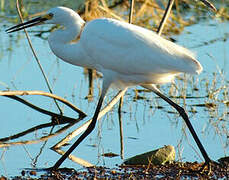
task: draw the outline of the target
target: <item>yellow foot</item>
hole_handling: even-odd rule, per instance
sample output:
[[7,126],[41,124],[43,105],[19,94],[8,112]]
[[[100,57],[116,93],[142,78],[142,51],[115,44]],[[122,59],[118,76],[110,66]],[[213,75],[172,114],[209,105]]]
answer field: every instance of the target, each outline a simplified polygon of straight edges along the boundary
[[204,174],[211,175],[212,173],[212,168],[215,166],[221,165],[220,164],[212,160],[211,160],[206,162],[201,166],[200,170],[198,170],[199,173]]

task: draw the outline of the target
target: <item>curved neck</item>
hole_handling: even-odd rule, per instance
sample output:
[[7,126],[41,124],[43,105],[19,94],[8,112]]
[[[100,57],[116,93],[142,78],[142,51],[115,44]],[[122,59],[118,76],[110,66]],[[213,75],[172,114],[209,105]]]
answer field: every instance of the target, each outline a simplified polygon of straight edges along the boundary
[[69,43],[77,38],[77,36],[79,36],[81,32],[85,22],[81,19],[81,21],[76,21],[78,22],[73,21],[69,22],[64,22],[61,24],[64,28],[65,29],[60,29],[55,31],[52,33],[51,34],[48,39],[49,43],[55,42],[60,43]]
[[72,41],[76,39],[80,34],[82,30],[84,24],[82,23],[85,21],[81,20],[83,21],[77,23],[76,25],[77,22],[65,24],[63,24],[66,28],[57,30],[50,35],[48,39],[49,44],[51,49],[56,56],[65,61],[71,64],[83,67],[90,67],[90,65],[88,61],[87,63],[87,59],[83,49],[82,48],[80,42],[73,43]]

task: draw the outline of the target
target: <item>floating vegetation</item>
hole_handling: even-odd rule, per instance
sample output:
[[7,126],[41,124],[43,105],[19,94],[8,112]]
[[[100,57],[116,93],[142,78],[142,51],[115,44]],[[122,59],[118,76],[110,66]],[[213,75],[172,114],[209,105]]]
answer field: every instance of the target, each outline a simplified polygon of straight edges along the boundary
[[[219,164],[212,164],[212,169],[210,175],[206,170],[200,171],[200,170],[203,165],[202,163],[196,163],[198,162],[190,163],[183,163],[175,162],[170,164],[160,165],[153,165],[147,166],[149,165],[127,166],[121,166],[113,168],[99,167],[92,167],[78,171],[68,168],[62,168],[56,171],[49,172],[45,173],[45,172],[38,176],[34,170],[21,171],[22,176],[17,176],[12,179],[29,179],[31,180],[50,179],[60,180],[65,179],[210,179],[214,180],[221,179],[227,179],[229,176],[229,169],[223,167]],[[1,176],[2,180],[7,177]]]
[[107,153],[103,153],[102,156],[111,158],[119,156],[119,154],[111,153],[113,152],[109,152]]

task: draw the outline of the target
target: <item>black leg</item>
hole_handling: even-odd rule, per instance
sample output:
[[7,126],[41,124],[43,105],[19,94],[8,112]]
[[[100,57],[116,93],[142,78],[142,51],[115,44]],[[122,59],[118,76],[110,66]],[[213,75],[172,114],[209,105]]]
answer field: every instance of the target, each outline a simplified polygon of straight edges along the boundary
[[154,85],[143,85],[143,87],[144,87],[151,90],[160,97],[172,106],[177,110],[184,120],[192,135],[203,156],[205,160],[205,163],[209,164],[211,161],[211,160],[208,155],[199,139],[189,119],[187,114],[184,109],[167,97],[162,94]]
[[59,167],[63,162],[72,152],[88,135],[92,132],[95,127],[100,110],[105,96],[107,90],[109,86],[107,86],[105,87],[107,88],[103,87],[101,96],[100,96],[97,107],[96,108],[93,118],[87,129],[85,131],[77,140],[65,153],[55,164],[53,167],[49,168],[49,170],[55,170],[59,168]]

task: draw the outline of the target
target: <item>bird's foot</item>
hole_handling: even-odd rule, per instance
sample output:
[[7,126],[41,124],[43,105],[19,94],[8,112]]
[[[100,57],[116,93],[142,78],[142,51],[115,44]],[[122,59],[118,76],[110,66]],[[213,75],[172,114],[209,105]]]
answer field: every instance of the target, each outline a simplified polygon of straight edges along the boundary
[[52,173],[53,172],[58,172],[56,171],[63,173],[68,173],[69,174],[75,172],[76,170],[72,168],[58,168],[54,166],[50,167],[45,169],[45,170]]
[[46,168],[44,169],[48,172],[56,171],[57,169],[58,168],[54,168],[52,165],[52,167]]
[[221,165],[220,164],[212,160],[208,160],[210,161],[205,161],[204,163],[198,171],[200,174],[204,174],[211,175],[212,173],[212,168],[217,165]]

